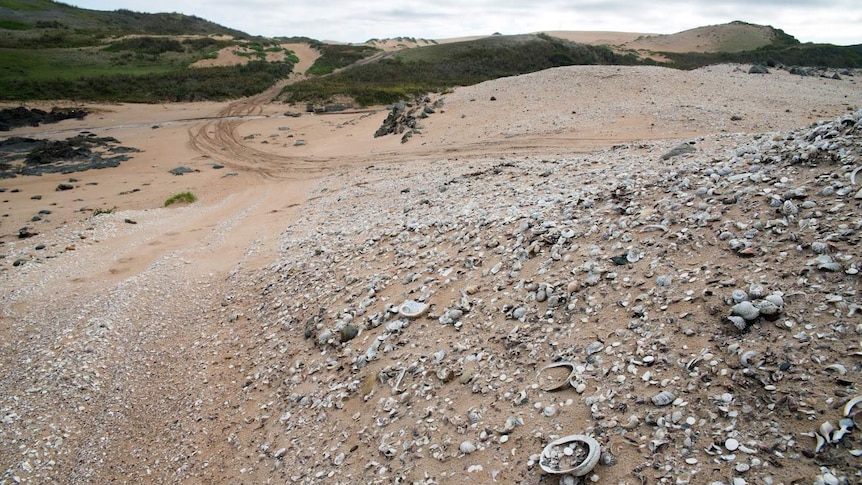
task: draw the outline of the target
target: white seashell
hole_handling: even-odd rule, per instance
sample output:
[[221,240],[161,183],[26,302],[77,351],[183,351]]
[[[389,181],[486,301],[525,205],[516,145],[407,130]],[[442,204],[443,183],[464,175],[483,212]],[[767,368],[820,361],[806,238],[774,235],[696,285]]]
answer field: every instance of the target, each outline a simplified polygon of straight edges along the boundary
[[858,404],[862,403],[862,395],[857,395],[845,404],[843,409],[843,413],[845,417],[849,417],[854,407]]
[[763,364],[763,361],[756,361],[755,359],[759,352],[751,350],[744,352],[740,355],[740,362],[743,367],[758,367]]
[[762,299],[765,294],[765,290],[764,286],[758,283],[752,283],[749,288],[749,296],[753,299]]
[[732,291],[731,297],[734,303],[738,303],[749,300],[749,296],[745,291],[738,289]]
[[[552,474],[570,474],[577,477],[587,475],[597,464],[601,454],[600,445],[594,438],[584,435],[570,435],[555,440],[548,444],[542,451],[539,463],[541,468],[547,473]],[[561,449],[566,448],[570,448],[577,444],[587,447],[587,453],[585,458],[579,463],[571,467],[567,467],[561,466],[559,454]]]
[[770,294],[765,297],[764,300],[770,302],[774,304],[781,309],[784,305],[783,297],[779,294]]
[[498,434],[509,434],[517,427],[521,426],[525,423],[522,419],[515,416],[510,416],[506,421],[506,422],[502,428],[495,430]]
[[740,444],[739,443],[735,438],[728,438],[725,442],[725,447],[727,450],[732,452],[737,450],[738,449]]
[[834,426],[828,420],[820,425],[819,430],[819,434],[824,438],[825,438],[827,442],[831,442],[832,434],[835,430]]
[[398,307],[398,313],[402,316],[406,318],[417,318],[423,314],[428,310],[429,306],[425,303],[417,302],[413,300],[406,300]]
[[816,441],[815,450],[813,452],[818,453],[822,450],[826,443],[826,439],[818,433],[814,433]]
[[543,387],[542,390],[549,392],[556,391],[571,386],[574,378],[576,377],[574,364],[567,361],[559,361],[548,365],[539,370],[539,379],[544,371],[555,368],[562,367],[568,368],[569,373],[566,377],[555,382],[553,382]]
[[654,404],[658,406],[665,406],[670,404],[676,399],[673,393],[669,391],[662,391],[652,397],[651,399]]
[[764,299],[757,302],[756,306],[760,314],[764,316],[768,320],[773,320],[777,318],[780,313],[780,308],[772,302]]
[[476,445],[470,441],[466,440],[460,444],[459,449],[461,453],[465,454],[469,454],[473,452],[477,449]]
[[747,323],[745,319],[741,317],[737,316],[730,316],[726,319],[733,324],[738,330],[742,331],[747,328]]
[[827,263],[819,265],[818,268],[819,269],[826,271],[833,272],[837,272],[842,270],[843,268],[841,264],[837,262],[829,262],[831,263]]
[[832,364],[825,367],[826,372],[833,372],[843,376],[844,375],[846,375],[847,371],[845,367],[841,364]]
[[635,415],[631,415],[628,419],[628,420],[625,424],[621,424],[620,426],[625,429],[632,429],[636,428],[639,424],[639,418]]
[[598,341],[595,341],[587,346],[585,349],[585,353],[589,356],[599,352],[604,349],[604,344]]
[[832,473],[826,472],[819,476],[817,481],[816,479],[815,483],[821,482],[825,485],[838,485],[842,482],[836,477]]
[[815,253],[820,254],[828,254],[830,251],[829,245],[826,243],[817,241],[811,244],[811,248]]
[[841,442],[843,438],[855,425],[854,421],[849,418],[842,418],[839,422],[840,429],[833,432],[831,439],[831,443],[836,444]]
[[748,301],[743,301],[733,306],[731,309],[732,314],[743,318],[748,321],[752,321],[756,319],[759,315],[759,311],[754,305],[754,304]]

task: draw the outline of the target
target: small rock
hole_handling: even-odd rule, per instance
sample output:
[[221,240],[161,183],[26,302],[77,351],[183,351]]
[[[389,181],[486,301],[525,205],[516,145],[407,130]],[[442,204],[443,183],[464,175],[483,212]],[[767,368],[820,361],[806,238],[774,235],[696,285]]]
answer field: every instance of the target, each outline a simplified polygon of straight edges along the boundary
[[169,170],[171,174],[179,176],[188,173],[190,173],[196,171],[190,168],[191,167],[183,166],[179,166]]
[[346,342],[351,340],[355,338],[358,334],[358,329],[356,326],[348,324],[341,328],[339,332],[340,336],[341,342]]

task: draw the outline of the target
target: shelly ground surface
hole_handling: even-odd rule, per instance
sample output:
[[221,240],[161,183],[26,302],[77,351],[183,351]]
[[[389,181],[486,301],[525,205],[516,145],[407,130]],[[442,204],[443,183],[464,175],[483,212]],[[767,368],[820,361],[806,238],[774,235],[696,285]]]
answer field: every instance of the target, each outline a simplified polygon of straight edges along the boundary
[[[258,409],[235,429],[236,447],[261,459],[249,475],[311,483],[324,477],[334,483],[399,481],[426,483],[557,483],[538,468],[537,455],[545,444],[562,435],[587,433],[596,437],[616,463],[594,469],[603,483],[728,482],[735,476],[754,484],[770,476],[775,483],[810,482],[825,468],[851,482],[859,479],[857,461],[847,450],[860,447],[858,430],[815,455],[811,433],[827,420],[837,425],[843,403],[857,392],[860,323],[856,303],[860,203],[850,179],[853,162],[859,163],[858,129],[836,122],[817,132],[716,136],[694,141],[695,152],[662,161],[672,144],[647,143],[565,160],[478,160],[468,165],[444,163],[432,174],[414,170],[391,177],[390,168],[370,169],[365,182],[331,196],[320,189],[320,202],[283,239],[284,256],[257,283],[265,303],[246,316],[261,328],[255,341],[267,340],[247,369],[243,409]],[[743,333],[727,321],[733,289],[749,292],[752,284],[783,297],[785,304],[777,321],[756,320]],[[562,359],[573,362],[583,390],[542,391],[537,374],[544,365]],[[402,325],[390,309],[409,298],[431,304],[430,314]],[[819,270],[810,244],[824,241],[841,271]],[[738,256],[727,244],[730,238],[745,238],[756,251]],[[356,339],[340,344],[337,330],[348,324],[362,329]],[[675,397],[669,406],[656,406],[650,398],[665,390]],[[438,322],[454,308],[464,313],[454,326]],[[799,205],[797,213],[783,214],[774,199]],[[636,262],[617,265],[611,257],[634,253]],[[513,430],[501,432],[512,415],[525,423]],[[458,448],[466,440],[479,448],[466,456]],[[831,374],[828,364],[843,364],[847,375]],[[726,449],[727,438],[736,439],[744,451]],[[522,319],[511,316],[517,307],[526,310]]]

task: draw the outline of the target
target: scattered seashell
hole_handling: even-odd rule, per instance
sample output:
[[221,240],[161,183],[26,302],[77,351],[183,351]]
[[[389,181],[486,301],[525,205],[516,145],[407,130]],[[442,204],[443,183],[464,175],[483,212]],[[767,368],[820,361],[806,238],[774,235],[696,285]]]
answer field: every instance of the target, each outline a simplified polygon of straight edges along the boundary
[[751,283],[749,290],[749,294],[750,298],[755,300],[760,299],[764,297],[766,293],[764,292],[766,291],[764,286],[758,283]]
[[747,321],[751,321],[756,320],[759,315],[759,310],[749,301],[744,301],[734,305],[731,309],[732,315],[739,316],[743,318]]
[[451,382],[455,376],[453,371],[447,367],[442,367],[437,370],[436,374],[439,380],[445,383]]
[[[587,475],[597,464],[601,455],[600,445],[594,438],[584,435],[569,435],[553,441],[544,448],[541,454],[539,463],[541,468],[548,474],[570,474],[577,477]],[[571,454],[563,451],[571,449]]]
[[755,359],[760,353],[756,351],[750,350],[743,352],[740,356],[740,362],[742,366],[747,368],[754,367],[758,367],[762,365],[764,361],[756,361]]
[[815,253],[820,254],[828,254],[830,251],[829,245],[824,242],[816,241],[811,244],[811,248]]
[[725,318],[735,326],[738,330],[743,331],[747,328],[747,322],[744,318],[737,316],[729,316]]
[[832,434],[835,430],[834,426],[828,421],[821,424],[818,430],[820,435],[821,436],[826,439],[827,442],[831,442]]
[[540,369],[538,377],[540,381],[540,385],[542,385],[541,380],[542,373],[549,369],[560,368],[560,367],[567,368],[569,372],[563,379],[555,379],[548,385],[543,385],[542,390],[549,392],[560,390],[571,386],[572,380],[575,375],[575,367],[571,362],[565,361],[559,361],[548,365]]
[[398,308],[398,313],[402,316],[406,318],[417,318],[424,314],[428,309],[430,305],[412,300],[405,300]]
[[843,409],[843,413],[845,417],[849,417],[854,407],[858,404],[862,403],[862,395],[857,395],[845,404]]
[[825,371],[839,374],[840,375],[846,375],[847,371],[845,367],[841,364],[835,363],[836,364],[832,364],[825,367]]
[[780,314],[780,307],[768,300],[759,300],[756,306],[760,314],[767,320],[774,320],[778,318]]
[[727,450],[732,452],[737,450],[738,449],[740,444],[739,443],[735,438],[729,438],[725,441],[724,445]]
[[508,434],[512,432],[516,427],[523,426],[524,422],[521,418],[514,416],[510,416],[506,421],[503,427],[495,430],[498,434]]
[[826,439],[818,433],[814,433],[814,436],[816,440],[816,443],[814,452],[815,454],[821,452],[824,447],[826,443]]
[[604,343],[596,341],[587,346],[585,349],[585,353],[589,356],[597,353],[604,349]]
[[782,309],[784,305],[784,301],[782,295],[775,293],[768,295],[763,300],[768,301],[776,305],[780,309]]
[[676,399],[673,393],[669,391],[662,391],[652,397],[651,399],[654,404],[658,406],[665,406],[670,404]]
[[844,417],[839,422],[840,429],[833,432],[831,437],[830,442],[834,444],[840,443],[844,436],[855,426],[855,422],[852,419]]
[[465,454],[469,454],[473,452],[477,449],[476,445],[472,442],[468,440],[465,440],[460,444],[459,449],[461,453]]
[[636,415],[633,415],[629,416],[628,420],[625,424],[621,424],[620,426],[625,429],[632,429],[636,428],[639,424],[639,419]]

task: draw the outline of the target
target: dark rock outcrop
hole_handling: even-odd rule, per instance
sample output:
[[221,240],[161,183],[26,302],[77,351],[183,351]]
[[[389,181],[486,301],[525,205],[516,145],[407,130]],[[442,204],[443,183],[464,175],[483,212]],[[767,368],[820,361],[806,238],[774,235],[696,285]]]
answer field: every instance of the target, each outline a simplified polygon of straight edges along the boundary
[[25,126],[38,126],[42,123],[55,123],[67,119],[82,119],[89,114],[87,111],[73,108],[59,108],[55,107],[49,112],[38,109],[29,109],[21,107],[0,110],[0,131],[8,131],[15,128]]
[[415,134],[420,133],[420,128],[417,124],[417,120],[426,118],[431,114],[435,113],[437,108],[443,105],[442,99],[432,103],[429,97],[419,98],[412,102],[403,102],[392,106],[387,117],[383,122],[380,128],[375,132],[374,137],[390,135],[402,135],[401,142],[405,143]]

